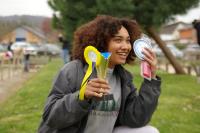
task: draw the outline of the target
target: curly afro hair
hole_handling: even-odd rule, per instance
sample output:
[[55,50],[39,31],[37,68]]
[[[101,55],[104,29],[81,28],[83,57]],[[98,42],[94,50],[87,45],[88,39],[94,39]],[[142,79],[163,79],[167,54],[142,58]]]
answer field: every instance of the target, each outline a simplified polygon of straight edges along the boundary
[[[140,38],[141,34],[141,31],[138,25],[135,20],[132,20],[124,18],[118,18],[110,16],[104,15],[99,15],[93,20],[83,25],[76,30],[74,34],[74,39],[73,43],[72,56],[73,59],[78,59],[85,63],[84,54],[84,48],[90,45],[93,46],[99,50],[101,52],[106,52],[108,47],[108,43],[112,37],[118,33],[122,26],[126,28],[130,36],[131,45],[136,39]],[[126,60],[126,64],[127,63],[133,62],[135,58],[135,54],[132,48]]]

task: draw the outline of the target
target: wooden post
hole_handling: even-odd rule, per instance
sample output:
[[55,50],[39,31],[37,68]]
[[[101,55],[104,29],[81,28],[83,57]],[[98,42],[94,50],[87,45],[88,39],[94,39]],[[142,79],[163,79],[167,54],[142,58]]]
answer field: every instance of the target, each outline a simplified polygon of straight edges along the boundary
[[199,83],[200,85],[200,76],[198,77],[197,78],[197,83]]
[[5,61],[4,63],[4,57],[2,57],[1,62],[1,69],[0,67],[1,71],[1,80],[4,80],[4,65]]
[[3,69],[2,64],[2,60],[0,58],[0,75],[2,81],[3,79]]
[[165,66],[166,70],[167,73],[169,70],[169,64],[167,63],[165,64],[166,68]]
[[191,66],[187,66],[187,72],[190,76],[191,74]]

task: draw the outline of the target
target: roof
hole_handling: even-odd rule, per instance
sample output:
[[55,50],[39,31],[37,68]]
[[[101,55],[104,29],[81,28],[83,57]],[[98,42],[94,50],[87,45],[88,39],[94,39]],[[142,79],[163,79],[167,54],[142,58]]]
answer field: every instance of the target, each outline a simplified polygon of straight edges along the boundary
[[161,29],[160,34],[173,34],[174,31],[177,30],[177,29],[179,25],[183,25],[185,29],[186,28],[192,27],[192,24],[190,24],[182,22],[177,22],[175,23],[163,26]]
[[[17,27],[13,29],[11,29],[5,32],[4,35],[16,30],[16,29],[21,28],[32,33],[38,37],[44,40],[46,40],[46,38],[42,31],[38,28],[35,28],[27,26],[21,26]],[[1,36],[3,36],[2,34]]]
[[43,39],[47,39],[46,38],[42,31],[38,28],[34,28],[27,26],[22,26],[18,28],[22,28],[30,32]]

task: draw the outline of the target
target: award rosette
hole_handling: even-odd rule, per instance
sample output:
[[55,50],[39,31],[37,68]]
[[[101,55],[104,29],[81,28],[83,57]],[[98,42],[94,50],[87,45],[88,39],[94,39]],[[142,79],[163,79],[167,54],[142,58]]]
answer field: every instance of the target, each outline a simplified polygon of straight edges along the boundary
[[151,43],[150,39],[149,39],[145,37],[138,39],[134,42],[133,47],[133,49],[137,57],[141,60],[142,60],[141,63],[141,76],[149,80],[151,80],[151,68],[149,64],[147,63],[149,62],[144,61],[144,58],[145,56],[142,51],[143,51],[144,48],[147,48],[152,49]]
[[142,52],[143,49],[146,48],[152,49],[152,47],[150,43],[148,43],[150,42],[142,38],[140,39],[138,39],[134,42],[133,47],[134,51],[136,55],[139,59],[144,60],[144,54]]
[[87,61],[88,67],[88,68],[82,82],[81,87],[79,94],[79,98],[80,100],[84,100],[84,95],[87,81],[95,67],[96,65],[97,67],[100,63],[101,59],[101,55],[100,53],[95,47],[91,46],[87,46],[84,51],[84,56],[86,63]]

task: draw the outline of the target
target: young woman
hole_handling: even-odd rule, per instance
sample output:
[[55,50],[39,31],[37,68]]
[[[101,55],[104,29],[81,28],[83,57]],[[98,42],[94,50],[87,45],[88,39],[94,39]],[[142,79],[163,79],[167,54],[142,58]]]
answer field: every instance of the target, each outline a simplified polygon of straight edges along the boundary
[[[146,126],[150,120],[152,115],[156,108],[160,91],[161,80],[156,74],[156,68],[157,60],[155,54],[149,49],[144,49],[145,59],[150,65],[153,71],[152,72],[153,79],[151,81],[144,79],[138,94],[132,82],[132,75],[121,66],[124,64],[134,62],[135,55],[132,48],[132,43],[141,36],[141,32],[136,22],[128,19],[121,19],[109,16],[102,15],[97,17],[90,22],[80,27],[74,34],[73,51],[73,56],[74,60],[68,63],[62,68],[55,81],[46,103],[43,115],[43,120],[39,128],[38,132],[43,133],[123,133],[158,133],[157,129],[151,126]],[[101,52],[112,52],[109,62],[106,80],[98,78],[95,70],[90,77],[90,79],[87,83],[85,92],[84,94],[85,100],[79,100],[79,92],[82,81],[88,66],[83,57],[84,50],[88,45],[92,45]]]

